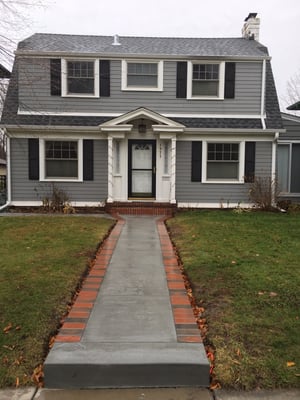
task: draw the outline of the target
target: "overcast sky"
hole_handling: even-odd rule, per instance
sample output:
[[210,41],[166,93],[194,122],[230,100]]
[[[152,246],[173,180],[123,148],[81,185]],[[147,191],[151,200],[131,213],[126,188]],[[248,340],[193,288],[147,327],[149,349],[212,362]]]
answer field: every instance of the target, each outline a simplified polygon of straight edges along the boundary
[[257,12],[261,21],[260,42],[269,48],[279,98],[286,97],[286,84],[288,79],[300,70],[299,26],[300,22],[300,0],[253,0],[249,1],[237,0],[137,0],[80,0],[39,0],[47,6],[39,8],[30,8],[26,13],[31,26],[18,32],[19,40],[36,32],[102,35],[156,36],[199,37],[241,37],[241,30],[245,17],[251,12]]

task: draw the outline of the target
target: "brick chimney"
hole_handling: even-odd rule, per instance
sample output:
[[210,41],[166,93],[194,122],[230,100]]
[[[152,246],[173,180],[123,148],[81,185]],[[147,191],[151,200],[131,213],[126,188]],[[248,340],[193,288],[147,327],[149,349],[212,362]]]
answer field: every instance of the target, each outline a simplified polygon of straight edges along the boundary
[[244,24],[242,30],[242,36],[247,39],[259,41],[260,18],[257,18],[257,13],[249,13],[249,14],[244,21]]

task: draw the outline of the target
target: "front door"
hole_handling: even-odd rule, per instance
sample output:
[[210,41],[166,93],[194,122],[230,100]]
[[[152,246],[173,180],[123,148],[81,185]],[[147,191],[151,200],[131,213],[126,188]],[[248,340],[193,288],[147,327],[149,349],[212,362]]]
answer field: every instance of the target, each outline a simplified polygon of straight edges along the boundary
[[156,140],[129,140],[128,157],[128,196],[131,198],[155,198],[156,153]]

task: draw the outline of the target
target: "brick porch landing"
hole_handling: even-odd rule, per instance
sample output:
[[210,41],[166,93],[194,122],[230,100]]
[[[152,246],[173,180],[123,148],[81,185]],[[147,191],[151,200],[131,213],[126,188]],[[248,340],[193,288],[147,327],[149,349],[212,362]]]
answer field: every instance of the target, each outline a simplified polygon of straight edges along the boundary
[[174,215],[177,209],[177,205],[168,203],[159,203],[148,201],[132,201],[128,202],[120,202],[106,203],[105,207],[105,211],[110,214],[137,215],[151,215],[155,216],[162,215],[166,215],[170,216]]

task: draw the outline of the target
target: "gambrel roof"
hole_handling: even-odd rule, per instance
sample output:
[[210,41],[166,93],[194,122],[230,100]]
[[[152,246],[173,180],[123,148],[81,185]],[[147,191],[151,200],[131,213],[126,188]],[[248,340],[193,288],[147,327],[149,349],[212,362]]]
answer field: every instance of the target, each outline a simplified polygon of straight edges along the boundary
[[[74,35],[50,34],[37,33],[19,43],[16,55],[39,55],[53,57],[61,57],[69,55],[80,56],[88,56],[113,58],[130,57],[152,58],[156,56],[162,59],[172,58],[178,60],[186,60],[190,58],[216,58],[234,60],[261,60],[266,59],[266,73],[265,110],[266,114],[265,125],[266,129],[283,129],[274,80],[267,48],[255,40],[240,38],[169,38],[147,37],[125,37]],[[40,125],[55,126],[97,126],[114,118],[110,116],[71,116],[47,115],[46,113],[27,115],[18,114],[18,81],[17,77],[18,61],[18,56],[15,61],[1,122],[6,125],[31,125],[36,126]],[[175,121],[184,125],[188,128],[231,129],[263,129],[261,118],[200,118],[196,117],[186,118],[171,118]],[[115,42],[120,43],[119,45],[113,44]]]
[[112,36],[96,36],[37,33],[19,43],[17,52],[47,53],[48,54],[61,53],[89,55],[89,54],[105,56],[106,55],[113,56],[128,55],[137,56],[156,56],[209,57],[214,57],[265,58],[268,54],[267,48],[256,41],[243,38],[177,38],[155,37],[137,37],[121,36],[117,38],[119,45],[114,45],[115,38]]

